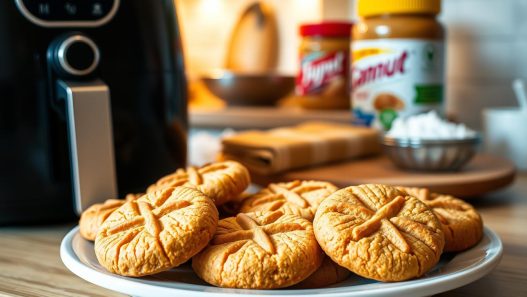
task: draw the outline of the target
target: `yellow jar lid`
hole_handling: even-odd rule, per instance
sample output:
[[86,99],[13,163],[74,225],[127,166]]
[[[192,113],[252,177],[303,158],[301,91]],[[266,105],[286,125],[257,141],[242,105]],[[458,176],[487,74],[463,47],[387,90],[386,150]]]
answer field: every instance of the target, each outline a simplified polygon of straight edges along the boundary
[[365,17],[386,14],[424,13],[437,14],[441,11],[441,0],[359,0],[358,5],[358,14]]

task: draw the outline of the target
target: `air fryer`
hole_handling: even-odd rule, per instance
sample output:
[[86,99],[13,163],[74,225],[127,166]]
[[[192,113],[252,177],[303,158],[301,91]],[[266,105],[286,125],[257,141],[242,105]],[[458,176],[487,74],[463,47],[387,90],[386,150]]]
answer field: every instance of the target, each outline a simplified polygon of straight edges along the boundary
[[187,120],[186,87],[176,9],[172,0],[80,0],[74,1],[46,0],[5,0],[0,3],[0,224],[28,223],[72,220],[90,204],[112,198],[123,197],[128,193],[139,193],[161,176],[186,164],[186,124]]

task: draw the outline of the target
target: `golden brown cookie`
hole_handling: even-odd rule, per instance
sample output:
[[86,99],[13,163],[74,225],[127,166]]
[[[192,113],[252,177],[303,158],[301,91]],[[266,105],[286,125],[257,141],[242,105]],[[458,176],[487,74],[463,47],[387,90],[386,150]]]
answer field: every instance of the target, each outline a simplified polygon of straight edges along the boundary
[[326,256],[323,261],[322,265],[312,274],[307,278],[291,288],[302,289],[319,288],[331,285],[342,281],[346,279],[351,273],[349,270],[333,262],[330,258]]
[[93,241],[99,228],[106,219],[113,211],[117,209],[121,206],[128,201],[138,199],[142,194],[128,194],[125,199],[109,199],[102,203],[98,203],[91,206],[82,213],[79,221],[79,225],[80,233],[82,237],[88,240]]
[[323,254],[314,236],[311,222],[298,216],[276,211],[274,212],[262,212],[245,214],[241,213],[234,217],[227,218],[220,221],[215,235],[209,246],[194,257],[192,261],[192,267],[199,277],[213,285],[221,287],[261,289],[270,289],[291,286],[305,279],[319,267],[323,259]]
[[211,199],[196,189],[185,187],[178,187],[174,188],[165,188],[148,193],[135,201],[129,201],[111,214],[99,229],[95,241],[95,253],[100,264],[109,271],[118,274],[128,276],[140,276],[152,274],[173,268],[186,261],[206,246],[214,234],[218,220],[218,212]]
[[165,176],[152,185],[147,189],[147,193],[166,187],[174,187],[181,186],[194,187],[201,191],[213,200],[216,205],[220,205],[237,197],[250,185],[250,178],[248,170],[238,162],[232,161],[224,161],[226,162],[213,163],[199,168],[193,167],[189,167],[186,169],[178,169],[175,173]]
[[472,205],[462,200],[449,195],[445,195],[436,193],[431,193],[427,188],[398,187],[399,190],[404,191],[408,194],[418,198],[430,207],[441,223],[445,237],[445,244],[444,251],[448,252],[461,251],[470,248],[479,242],[483,235],[483,222],[481,217]]
[[427,206],[418,199],[402,192],[393,187],[381,185],[361,185],[346,188],[338,191],[331,195],[322,202],[316,213],[314,221],[315,235],[323,250],[338,264],[361,276],[381,281],[401,281],[421,276],[437,263],[442,252],[444,244],[444,237],[439,220]]
[[271,184],[266,188],[246,199],[241,206],[240,212],[248,213],[248,212],[281,210],[285,213],[300,215],[306,219],[312,221],[317,208],[324,199],[338,189],[332,183],[317,181],[299,181],[297,180],[292,182]]

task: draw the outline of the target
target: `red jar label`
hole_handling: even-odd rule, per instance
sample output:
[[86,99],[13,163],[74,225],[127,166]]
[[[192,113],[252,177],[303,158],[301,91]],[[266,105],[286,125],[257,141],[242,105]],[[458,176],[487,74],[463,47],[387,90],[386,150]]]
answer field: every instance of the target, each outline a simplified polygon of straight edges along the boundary
[[323,92],[324,88],[329,85],[335,80],[346,80],[348,69],[348,57],[345,51],[336,51],[334,52],[314,52],[300,56],[300,61],[301,65],[296,80],[296,93],[299,95],[315,94]]

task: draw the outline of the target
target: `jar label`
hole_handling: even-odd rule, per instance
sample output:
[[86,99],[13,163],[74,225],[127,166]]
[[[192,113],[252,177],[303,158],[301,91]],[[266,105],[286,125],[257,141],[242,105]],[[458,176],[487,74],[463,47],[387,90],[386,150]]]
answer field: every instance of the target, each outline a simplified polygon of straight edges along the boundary
[[345,51],[341,51],[321,52],[313,52],[300,56],[300,69],[296,79],[296,93],[299,95],[305,95],[322,93],[325,88],[333,84],[345,85],[344,80],[348,71],[349,59]]
[[405,39],[378,39],[374,40],[358,40],[351,43],[352,54],[351,75],[351,95],[353,114],[353,122],[359,125],[372,126],[386,130],[390,129],[393,120],[399,116],[406,116],[431,110],[442,111],[443,102],[444,66],[444,44],[440,41]]

